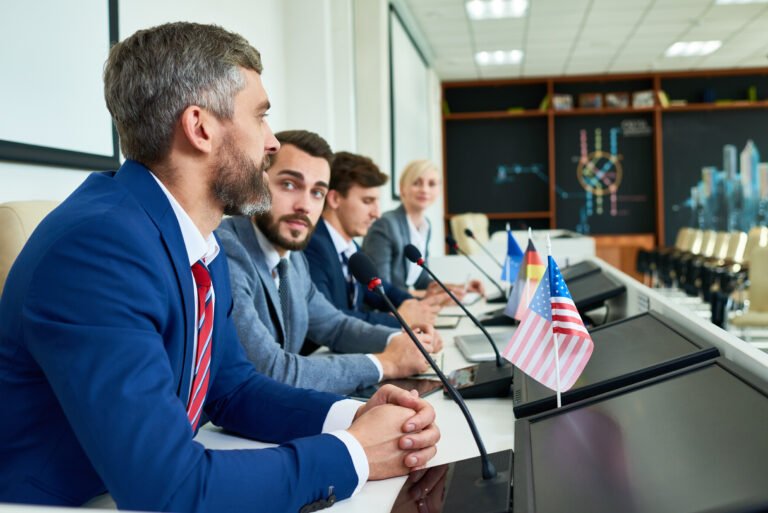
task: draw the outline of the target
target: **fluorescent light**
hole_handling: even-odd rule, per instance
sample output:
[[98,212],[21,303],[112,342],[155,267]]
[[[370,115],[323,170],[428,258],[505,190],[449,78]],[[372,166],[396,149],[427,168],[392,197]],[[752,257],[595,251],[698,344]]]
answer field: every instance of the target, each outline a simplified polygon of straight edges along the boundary
[[715,0],[715,5],[728,5],[741,4],[762,3],[768,3],[768,0]]
[[468,16],[473,20],[493,19],[525,16],[528,8],[528,0],[470,0],[465,3]]
[[681,57],[702,56],[711,54],[721,47],[721,41],[714,40],[710,41],[700,41],[678,42],[675,43],[668,48],[665,53],[666,57]]
[[482,66],[505,65],[515,65],[521,62],[523,58],[523,51],[515,49],[507,51],[500,50],[492,51],[483,51],[475,53],[475,60],[478,65]]

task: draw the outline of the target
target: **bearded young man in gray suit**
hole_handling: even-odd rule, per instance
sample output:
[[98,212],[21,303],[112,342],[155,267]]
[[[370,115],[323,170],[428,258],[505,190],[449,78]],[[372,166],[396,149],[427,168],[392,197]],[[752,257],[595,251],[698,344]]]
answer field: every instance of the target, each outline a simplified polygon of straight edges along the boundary
[[[310,278],[307,261],[301,250],[305,248],[322,212],[330,178],[331,149],[321,137],[311,132],[296,130],[274,134],[282,145],[267,172],[272,198],[272,211],[256,217],[235,217],[224,220],[217,232],[228,257],[234,304],[233,315],[241,343],[257,370],[277,380],[294,386],[338,393],[349,393],[385,379],[404,377],[426,370],[427,364],[407,335],[391,328],[373,325],[344,314],[331,304],[315,287]],[[306,338],[325,346],[335,353],[359,353],[304,356],[298,354]],[[420,339],[430,351],[438,351],[441,344],[430,325],[417,326],[422,332]]]

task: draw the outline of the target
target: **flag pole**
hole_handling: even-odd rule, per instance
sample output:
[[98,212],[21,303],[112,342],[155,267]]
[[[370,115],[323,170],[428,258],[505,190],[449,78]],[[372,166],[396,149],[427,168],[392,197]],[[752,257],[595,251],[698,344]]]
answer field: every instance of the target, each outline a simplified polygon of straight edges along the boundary
[[[561,408],[562,405],[561,394],[560,365],[559,356],[559,341],[553,329],[554,320],[550,325],[550,334],[553,338],[555,351],[556,384],[557,404],[557,408]],[[551,240],[549,234],[547,234],[547,245],[548,259],[552,256]],[[551,266],[547,265],[547,270],[550,280],[552,279],[551,274]]]

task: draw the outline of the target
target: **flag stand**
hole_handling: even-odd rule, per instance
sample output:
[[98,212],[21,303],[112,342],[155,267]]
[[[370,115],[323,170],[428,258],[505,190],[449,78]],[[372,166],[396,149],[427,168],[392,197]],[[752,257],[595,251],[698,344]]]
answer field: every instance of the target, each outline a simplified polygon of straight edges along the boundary
[[[562,407],[561,392],[560,368],[559,351],[559,342],[556,334],[555,334],[553,329],[554,323],[551,323],[549,329],[554,342],[555,360],[556,386],[557,408]],[[547,245],[548,257],[552,257],[551,240],[549,234],[547,234]],[[549,274],[551,270],[548,265],[547,272]],[[552,279],[551,275],[549,279]]]

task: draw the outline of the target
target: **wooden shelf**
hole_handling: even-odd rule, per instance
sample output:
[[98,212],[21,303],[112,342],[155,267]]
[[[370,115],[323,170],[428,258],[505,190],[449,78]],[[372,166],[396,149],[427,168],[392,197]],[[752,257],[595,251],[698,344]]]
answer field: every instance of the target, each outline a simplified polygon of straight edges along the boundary
[[658,107],[648,107],[638,108],[628,107],[626,108],[579,108],[568,110],[553,110],[555,116],[578,116],[601,115],[617,114],[640,113],[652,113]]
[[745,109],[753,109],[768,108],[768,101],[758,101],[754,102],[746,101],[735,101],[731,103],[691,103],[684,105],[672,105],[661,108],[662,112],[696,111],[736,110]]
[[[529,211],[527,212],[520,212],[486,213],[485,215],[490,219],[499,219],[503,220],[508,219],[549,219],[553,214],[549,211]],[[444,218],[448,220],[457,215],[462,215],[459,213],[445,213]]]
[[444,115],[443,119],[448,121],[453,120],[492,119],[526,118],[529,117],[547,117],[547,111],[543,111],[531,109],[532,110],[514,111],[499,111],[477,112],[453,113]]

